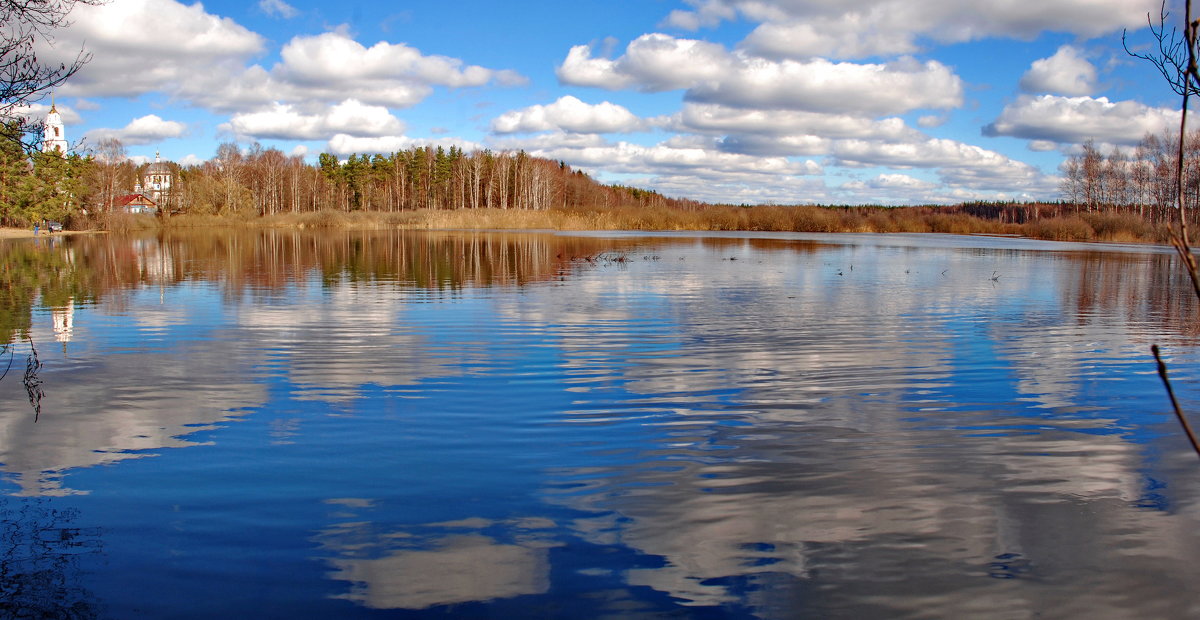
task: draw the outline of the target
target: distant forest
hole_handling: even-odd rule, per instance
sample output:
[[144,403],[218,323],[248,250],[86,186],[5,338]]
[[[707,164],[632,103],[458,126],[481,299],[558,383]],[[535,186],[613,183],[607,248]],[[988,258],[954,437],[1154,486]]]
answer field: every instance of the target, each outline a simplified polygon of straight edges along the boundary
[[[534,157],[524,152],[465,151],[459,147],[421,146],[384,155],[352,155],[343,159],[325,152],[315,162],[256,144],[244,149],[233,143],[220,144],[215,157],[198,165],[183,166],[167,161],[175,176],[171,191],[160,202],[162,215],[270,218],[287,214],[441,212],[481,209],[505,211],[620,211],[620,217],[607,218],[611,226],[712,229],[889,232],[975,232],[1017,234],[1068,239],[1164,239],[1165,224],[1174,212],[1174,137],[1149,135],[1130,153],[1117,148],[1104,153],[1090,142],[1064,162],[1061,201],[1044,203],[986,202],[924,207],[834,207],[817,214],[814,206],[799,207],[711,205],[692,200],[670,198],[653,191],[597,181],[563,162]],[[21,226],[48,219],[67,221],[78,228],[107,226],[119,197],[133,192],[146,165],[129,160],[121,143],[109,138],[92,147],[86,156],[29,154],[4,140],[0,148],[0,225]],[[1189,210],[1200,208],[1200,134],[1188,135],[1185,184]],[[779,208],[796,209],[797,213],[780,213]]]
[[[468,153],[457,147],[416,147],[386,155],[351,155],[343,160],[329,153],[319,154],[316,166],[306,163],[302,157],[256,144],[245,150],[230,142],[219,146],[216,157],[197,166],[181,167],[173,163],[177,188],[163,205],[172,211],[199,214],[251,214],[263,216],[325,210],[390,212],[423,209],[530,209],[625,206],[694,207],[700,202],[667,198],[656,192],[621,185],[604,185],[563,163],[530,156],[524,152],[496,152],[485,150]],[[139,169],[127,161],[104,162],[97,158],[100,176],[121,178],[114,187],[132,187]]]
[[[221,143],[214,158],[194,167],[165,161],[175,175],[171,192],[159,202],[164,214],[262,216],[330,210],[389,212],[412,210],[495,209],[545,210],[555,208],[636,206],[690,208],[702,206],[696,201],[668,198],[653,191],[624,186],[603,184],[563,163],[534,157],[522,152],[464,151],[457,147],[416,147],[386,155],[352,155],[342,160],[329,153],[320,154],[316,165],[307,164],[303,157],[255,144],[244,150],[232,143]],[[110,139],[101,142],[84,157],[22,152],[17,144],[7,141],[0,150],[0,224],[20,227],[42,219],[64,219],[86,212],[93,221],[115,212],[118,197],[133,193],[146,164],[134,164],[118,141]]]

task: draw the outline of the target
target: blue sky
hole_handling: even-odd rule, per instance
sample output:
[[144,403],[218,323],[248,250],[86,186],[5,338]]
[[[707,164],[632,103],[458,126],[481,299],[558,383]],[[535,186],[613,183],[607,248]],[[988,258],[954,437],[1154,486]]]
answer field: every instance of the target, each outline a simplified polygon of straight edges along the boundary
[[[102,7],[76,7],[72,25],[40,52],[43,59],[71,56],[82,47],[92,53],[92,61],[55,95],[71,140],[83,139],[81,150],[109,136],[121,138],[130,156],[196,163],[213,157],[220,142],[259,143],[314,160],[317,154],[385,153],[428,143],[527,152],[567,162],[602,180],[654,188],[668,195],[723,202],[923,204],[998,199],[1058,199],[1059,164],[1085,140],[1131,152],[1145,133],[1166,131],[1177,121],[1176,100],[1150,65],[1125,55],[1120,34],[1127,27],[1135,47],[1150,44],[1146,13],[1158,14],[1159,0],[1050,0],[1002,3],[986,0],[719,0],[398,2],[274,0],[185,4],[170,0],[112,0]],[[33,117],[46,112],[48,99],[27,110]]]

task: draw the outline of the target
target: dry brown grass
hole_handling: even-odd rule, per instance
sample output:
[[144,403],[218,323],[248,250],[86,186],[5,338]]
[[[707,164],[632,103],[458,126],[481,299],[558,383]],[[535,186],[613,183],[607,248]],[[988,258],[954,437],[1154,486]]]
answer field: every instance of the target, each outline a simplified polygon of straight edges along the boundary
[[1048,218],[1025,223],[1022,228],[1027,236],[1058,241],[1087,241],[1095,238],[1095,231],[1082,217],[1075,215],[1069,216]]
[[1136,242],[1149,240],[1160,243],[1168,243],[1170,234],[1168,226],[1156,226],[1132,213],[1089,213],[1081,215],[1082,219],[1087,222],[1094,232],[1094,239],[1101,241],[1114,242]]
[[257,225],[258,218],[235,215],[189,214],[182,214],[156,220],[160,226],[166,228],[199,228],[232,227],[250,225]]
[[1124,243],[1168,243],[1170,232],[1167,226],[1150,223],[1131,213],[1110,213],[1096,212],[1040,219],[1025,223],[1019,227],[1020,234],[1029,237],[1061,241],[1094,241]]
[[1168,234],[1165,228],[1148,223],[1133,214],[1105,213],[1084,213],[1036,220],[1021,224],[1004,223],[955,211],[928,207],[906,208],[863,207],[779,206],[738,207],[725,205],[712,205],[694,209],[666,207],[623,207],[579,209],[553,209],[544,211],[481,209],[386,212],[355,212],[325,211],[278,214],[264,217],[228,215],[180,215],[162,220],[143,216],[110,216],[107,229],[117,231],[143,230],[157,227],[182,228],[204,228],[246,226],[273,228],[372,230],[564,230],[737,231],[992,234],[1004,234],[1063,241],[1164,242]]
[[153,230],[160,227],[158,218],[151,215],[141,214],[114,213],[104,216],[100,226],[107,231],[122,233],[138,231]]

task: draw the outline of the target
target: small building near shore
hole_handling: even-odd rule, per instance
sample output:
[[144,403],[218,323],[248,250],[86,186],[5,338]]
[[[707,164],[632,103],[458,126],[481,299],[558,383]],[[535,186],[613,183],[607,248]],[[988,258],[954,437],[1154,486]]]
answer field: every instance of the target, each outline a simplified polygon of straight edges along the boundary
[[151,198],[141,193],[128,194],[115,198],[112,206],[114,211],[136,214],[153,214],[157,212],[158,208],[158,203]]

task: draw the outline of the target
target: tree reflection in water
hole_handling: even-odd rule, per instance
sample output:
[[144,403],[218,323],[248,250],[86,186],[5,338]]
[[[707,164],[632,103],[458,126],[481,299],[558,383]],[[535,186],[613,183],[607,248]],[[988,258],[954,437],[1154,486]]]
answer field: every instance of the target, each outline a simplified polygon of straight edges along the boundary
[[0,498],[0,617],[30,619],[70,619],[99,617],[99,609],[91,594],[80,585],[79,557],[84,554],[99,553],[101,546],[99,529],[72,527],[78,511],[54,509],[45,498]]

